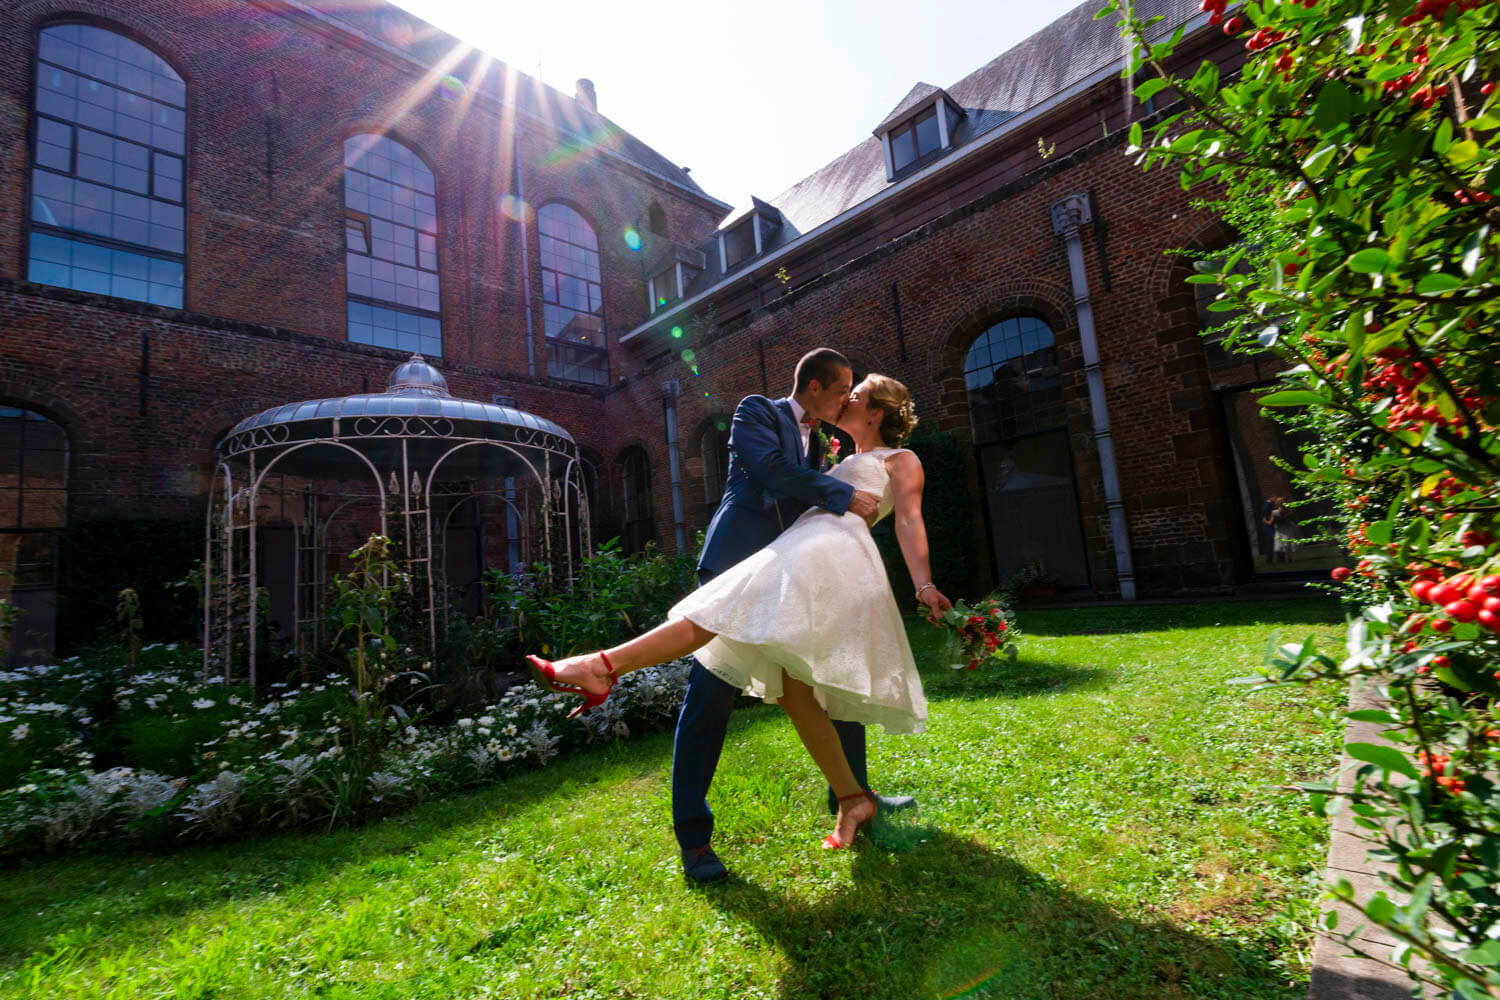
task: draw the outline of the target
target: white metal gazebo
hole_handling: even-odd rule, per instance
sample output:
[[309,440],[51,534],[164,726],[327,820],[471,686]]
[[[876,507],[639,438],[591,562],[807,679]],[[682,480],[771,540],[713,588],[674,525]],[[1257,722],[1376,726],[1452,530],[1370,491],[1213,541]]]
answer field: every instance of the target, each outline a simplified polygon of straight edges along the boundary
[[461,513],[503,546],[500,559],[486,560],[480,546],[478,568],[499,560],[512,569],[538,561],[568,576],[590,547],[588,501],[576,443],[560,425],[512,407],[454,398],[438,370],[415,354],[393,372],[386,392],[298,402],[265,410],[236,424],[220,442],[206,520],[204,572],[204,670],[256,683],[258,633],[264,613],[256,596],[273,585],[261,560],[264,515],[281,505],[280,531],[292,533],[290,589],[291,634],[300,655],[322,644],[330,558],[348,550],[340,538],[359,544],[374,530],[397,542],[413,596],[422,602],[433,647],[449,613],[449,525]]

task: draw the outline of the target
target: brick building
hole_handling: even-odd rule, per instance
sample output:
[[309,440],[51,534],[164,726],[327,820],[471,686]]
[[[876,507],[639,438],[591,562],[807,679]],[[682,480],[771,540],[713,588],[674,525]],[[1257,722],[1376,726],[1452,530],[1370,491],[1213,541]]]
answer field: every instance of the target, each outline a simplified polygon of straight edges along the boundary
[[[1156,110],[1133,104],[1119,78],[1120,40],[1088,2],[947,89],[919,83],[864,143],[779,195],[735,209],[602,114],[588,80],[568,97],[375,0],[6,0],[0,50],[0,561],[40,643],[55,621],[59,541],[78,519],[186,517],[203,508],[218,439],[240,419],[272,405],[381,387],[392,369],[416,350],[440,366],[457,397],[506,400],[570,429],[588,462],[599,531],[683,549],[709,518],[723,482],[726,417],[746,392],[786,393],[794,359],[813,344],[838,345],[864,370],[889,372],[912,387],[925,430],[955,435],[968,448],[974,563],[937,570],[978,586],[1038,560],[1062,585],[1101,595],[1156,595],[1225,587],[1275,567],[1260,514],[1265,498],[1287,487],[1266,453],[1291,446],[1260,425],[1245,390],[1270,376],[1266,363],[1227,357],[1199,337],[1204,315],[1170,247],[1224,245],[1231,235],[1190,204],[1171,174],[1142,175],[1122,151],[1127,124]],[[1183,0],[1157,0],[1168,25],[1191,21],[1185,59],[1216,58],[1231,70],[1236,50]]]

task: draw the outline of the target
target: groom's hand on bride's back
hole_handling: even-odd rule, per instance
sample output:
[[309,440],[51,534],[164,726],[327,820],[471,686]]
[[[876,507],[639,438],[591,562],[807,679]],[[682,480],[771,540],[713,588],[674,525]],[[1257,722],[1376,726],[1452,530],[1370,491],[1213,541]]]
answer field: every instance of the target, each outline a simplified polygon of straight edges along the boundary
[[879,498],[874,494],[865,491],[855,490],[852,495],[848,510],[866,521],[867,525],[872,527],[877,519],[879,510]]

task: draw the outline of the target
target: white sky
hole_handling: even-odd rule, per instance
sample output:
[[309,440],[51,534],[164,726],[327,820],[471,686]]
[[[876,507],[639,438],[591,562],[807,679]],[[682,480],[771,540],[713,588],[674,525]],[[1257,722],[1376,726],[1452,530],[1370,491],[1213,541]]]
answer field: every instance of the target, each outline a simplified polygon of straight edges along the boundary
[[842,0],[737,4],[696,0],[656,0],[650,5],[582,0],[519,3],[474,0],[392,0],[420,18],[570,95],[579,76],[594,80],[601,112],[678,164],[691,168],[694,179],[711,195],[735,205],[747,204],[751,193],[767,200],[863,140],[919,79],[946,88],[1073,7],[1078,0]]

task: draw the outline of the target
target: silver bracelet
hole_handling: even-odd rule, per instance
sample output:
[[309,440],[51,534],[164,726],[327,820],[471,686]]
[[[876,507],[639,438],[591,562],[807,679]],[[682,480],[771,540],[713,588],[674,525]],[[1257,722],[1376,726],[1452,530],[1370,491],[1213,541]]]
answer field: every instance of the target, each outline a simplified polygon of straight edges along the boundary
[[928,582],[917,589],[914,595],[915,599],[919,601],[921,600],[921,595],[926,589],[933,588],[935,584]]

